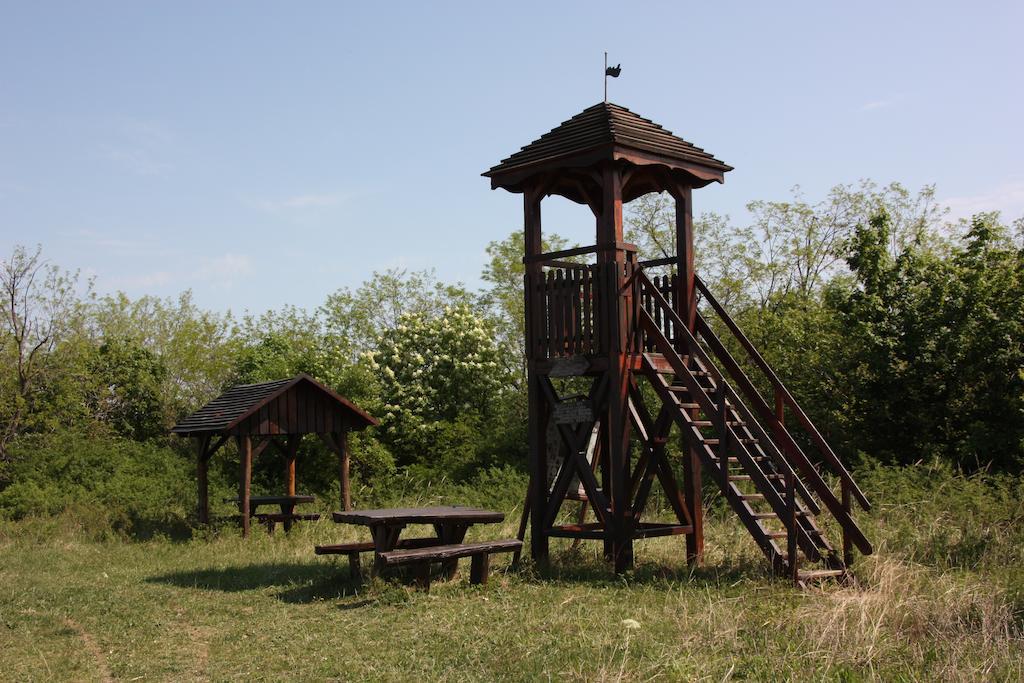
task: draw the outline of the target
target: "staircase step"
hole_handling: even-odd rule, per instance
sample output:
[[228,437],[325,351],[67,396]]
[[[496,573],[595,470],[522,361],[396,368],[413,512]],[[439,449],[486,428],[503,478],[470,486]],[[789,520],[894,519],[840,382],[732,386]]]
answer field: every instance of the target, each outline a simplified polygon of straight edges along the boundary
[[798,571],[798,579],[803,580],[817,580],[827,578],[831,578],[843,576],[847,571],[840,569],[831,569],[829,570],[816,570]]
[[[727,459],[727,463],[730,467],[732,466],[741,465],[738,467],[734,467],[735,471],[742,472],[744,470],[739,459],[731,456]],[[751,459],[755,462],[763,462],[768,460],[768,458],[761,456],[756,456]],[[713,462],[721,467],[721,458],[712,458]]]
[[[753,438],[741,438],[737,440],[741,443],[749,445],[757,444],[761,443],[757,439]],[[701,440],[708,445],[719,445],[720,441],[718,438],[707,438]]]
[[758,494],[742,494],[738,497],[744,501],[759,500],[765,499],[764,498],[763,494],[756,493]]
[[[753,518],[758,520],[767,519],[779,519],[778,515],[773,512],[765,512],[763,513],[753,513],[752,516]],[[807,511],[800,510],[796,512],[796,517],[805,517],[809,516]]]

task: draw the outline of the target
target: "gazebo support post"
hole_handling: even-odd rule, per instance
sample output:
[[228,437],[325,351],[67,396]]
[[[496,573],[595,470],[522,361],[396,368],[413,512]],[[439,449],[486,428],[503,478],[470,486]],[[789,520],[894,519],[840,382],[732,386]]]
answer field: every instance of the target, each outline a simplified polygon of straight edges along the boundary
[[250,529],[250,498],[252,463],[252,438],[246,435],[239,437],[239,448],[241,465],[240,470],[239,495],[239,508],[241,515],[243,537],[248,537]]
[[350,455],[348,447],[347,429],[343,429],[334,435],[338,448],[340,492],[343,510],[347,511],[351,510],[350,466]]
[[211,435],[204,435],[198,439],[197,474],[197,512],[198,522],[204,525],[209,523],[208,477],[208,468],[209,456],[207,452],[211,439]]
[[344,428],[338,432],[323,433],[319,435],[326,446],[337,455],[340,493],[340,500],[343,510],[347,511],[351,510],[350,471],[350,456],[347,437],[348,429]]
[[296,467],[297,451],[301,435],[289,435],[287,439],[286,452],[286,495],[292,496],[296,495]]
[[[291,496],[296,496],[296,467],[297,451],[301,435],[294,434],[287,437],[286,446],[286,495]],[[283,525],[285,532],[290,532],[292,525],[292,519],[285,519]],[[292,513],[294,508],[289,508],[287,512]]]

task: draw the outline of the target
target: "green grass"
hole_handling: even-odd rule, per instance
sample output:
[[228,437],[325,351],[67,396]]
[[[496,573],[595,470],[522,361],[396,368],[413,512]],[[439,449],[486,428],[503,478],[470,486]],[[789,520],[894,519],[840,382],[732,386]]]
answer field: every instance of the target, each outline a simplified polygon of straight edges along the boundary
[[[858,563],[859,588],[832,586],[803,593],[770,576],[754,545],[730,519],[710,520],[706,566],[691,573],[682,560],[682,538],[638,542],[638,569],[620,578],[610,573],[590,543],[576,553],[559,543],[552,571],[541,577],[528,566],[518,572],[507,571],[505,556],[495,562],[491,582],[483,587],[468,585],[466,560],[456,580],[434,582],[429,595],[378,579],[362,587],[349,581],[346,561],[312,555],[313,544],[357,535],[325,520],[270,537],[261,531],[244,541],[231,529],[186,542],[91,540],[68,517],[10,523],[0,528],[0,671],[4,680],[477,680],[862,680],[1021,680],[1024,676],[1021,614],[1011,592],[1019,570],[927,566],[887,548],[888,527],[901,539],[903,506],[881,510],[868,521],[881,552]],[[502,527],[476,528],[476,537],[514,534],[514,518]]]

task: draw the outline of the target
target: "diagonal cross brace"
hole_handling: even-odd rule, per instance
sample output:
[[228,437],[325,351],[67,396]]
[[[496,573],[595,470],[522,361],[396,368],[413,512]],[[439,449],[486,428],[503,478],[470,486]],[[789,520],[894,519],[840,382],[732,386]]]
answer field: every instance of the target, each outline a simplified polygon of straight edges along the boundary
[[[598,419],[585,428],[576,430],[567,425],[557,424],[557,429],[563,443],[568,450],[568,456],[554,483],[544,518],[544,529],[552,526],[563,501],[574,473],[578,475],[599,520],[602,524],[606,524],[609,505],[607,498],[600,489],[590,465],[586,459],[586,447]],[[550,407],[549,419],[553,419],[554,407],[558,402],[558,396],[549,378],[540,377],[540,386]],[[606,376],[594,382],[590,394],[593,402],[605,392]]]

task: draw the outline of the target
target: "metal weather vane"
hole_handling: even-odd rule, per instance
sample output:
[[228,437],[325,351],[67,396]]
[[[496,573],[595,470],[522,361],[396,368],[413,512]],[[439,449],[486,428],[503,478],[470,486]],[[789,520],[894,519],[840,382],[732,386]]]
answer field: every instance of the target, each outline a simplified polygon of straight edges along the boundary
[[604,73],[604,100],[606,104],[608,100],[607,87],[607,77],[618,78],[621,72],[621,64],[617,64],[613,67],[608,66],[607,52],[604,52],[604,64],[605,68]]

